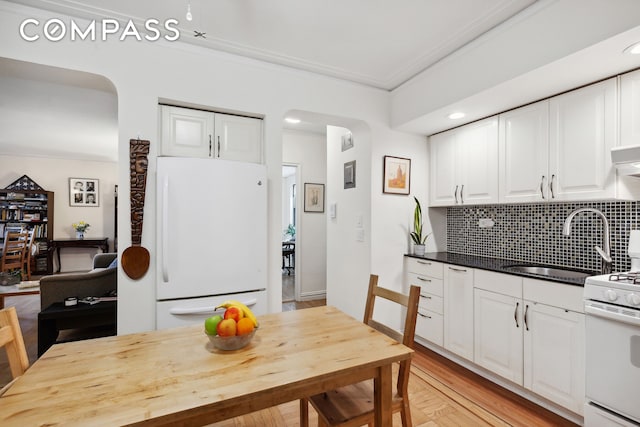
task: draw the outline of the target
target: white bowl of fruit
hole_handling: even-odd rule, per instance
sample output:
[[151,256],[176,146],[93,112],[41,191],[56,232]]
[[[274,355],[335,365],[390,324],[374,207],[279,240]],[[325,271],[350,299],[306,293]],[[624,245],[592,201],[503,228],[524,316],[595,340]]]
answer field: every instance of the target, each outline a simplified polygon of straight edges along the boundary
[[253,338],[258,327],[258,323],[256,318],[247,306],[237,301],[227,301],[215,309],[225,308],[223,315],[215,315],[206,319],[204,323],[205,332],[211,343],[216,349],[223,350],[238,350],[248,345]]

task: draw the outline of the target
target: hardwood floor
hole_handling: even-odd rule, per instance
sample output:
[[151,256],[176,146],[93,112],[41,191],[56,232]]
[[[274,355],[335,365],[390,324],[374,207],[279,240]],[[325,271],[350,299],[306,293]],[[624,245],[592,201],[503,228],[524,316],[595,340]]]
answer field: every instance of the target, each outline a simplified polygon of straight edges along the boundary
[[[415,427],[458,426],[573,426],[576,425],[498,386],[421,346],[417,346],[415,358],[412,364],[410,386],[410,398],[413,423]],[[299,426],[298,402],[294,401],[265,410],[212,425],[218,427],[253,426],[257,427],[278,426]],[[35,362],[37,351],[37,314],[39,310],[39,295],[6,298],[6,306],[16,306],[30,362]],[[283,310],[295,310],[326,304],[325,300],[283,303]],[[0,351],[0,386],[11,380],[5,353]],[[310,425],[316,425],[317,415],[310,409]],[[402,425],[398,414],[394,419],[394,426]]]

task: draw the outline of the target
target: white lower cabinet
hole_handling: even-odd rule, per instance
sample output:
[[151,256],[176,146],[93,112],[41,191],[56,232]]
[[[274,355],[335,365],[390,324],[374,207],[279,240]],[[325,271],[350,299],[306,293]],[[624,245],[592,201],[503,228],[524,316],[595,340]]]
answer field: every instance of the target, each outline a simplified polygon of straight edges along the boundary
[[443,264],[425,260],[407,257],[405,260],[405,270],[407,273],[407,280],[408,286],[415,285],[420,286],[421,290],[420,295],[420,300],[416,325],[416,335],[419,337],[439,346],[443,346]]
[[537,280],[524,279],[524,298],[536,293],[536,287],[549,296],[541,299],[556,299],[564,297],[561,292],[574,294],[572,301],[565,301],[558,307],[525,299],[524,315],[524,387],[549,400],[574,412],[583,415],[585,389],[584,334],[585,320],[584,313],[570,310],[578,307],[582,312],[582,288]]
[[475,294],[475,363],[482,367],[539,395],[577,414],[583,414],[584,394],[584,314],[573,310],[580,310],[582,299],[582,288],[573,286],[483,271],[476,271]]
[[421,286],[421,298],[416,329],[416,337],[430,342],[468,360],[478,366],[576,414],[583,415],[585,388],[583,287],[540,280],[406,257],[405,266],[407,283]]
[[523,380],[523,339],[522,328],[519,320],[522,300],[512,296],[500,294],[476,288],[474,292],[475,304],[475,319],[474,362],[486,369],[522,386]]
[[474,349],[473,340],[474,316],[473,283],[474,269],[449,265],[445,265],[444,270],[444,348],[460,356],[469,360],[473,360],[473,355]]

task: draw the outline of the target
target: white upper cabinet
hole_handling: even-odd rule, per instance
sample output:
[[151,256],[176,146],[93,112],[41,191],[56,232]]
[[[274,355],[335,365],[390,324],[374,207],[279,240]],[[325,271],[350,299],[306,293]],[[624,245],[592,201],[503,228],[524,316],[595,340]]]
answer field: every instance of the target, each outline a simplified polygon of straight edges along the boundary
[[640,145],[640,71],[634,71],[621,76],[620,81],[620,105],[621,109],[620,114],[620,145]]
[[212,151],[212,142],[214,126],[214,117],[212,113],[205,111],[167,106],[161,106],[162,118],[162,136],[161,151],[163,155],[171,156],[190,157],[211,157]]
[[550,99],[550,149],[549,166],[550,180],[549,187],[551,200],[584,200],[614,198],[616,194],[615,181],[615,171],[612,167],[610,149],[616,145],[617,91],[616,79],[612,78]]
[[212,158],[258,163],[262,163],[262,120],[251,118],[171,106],[161,106],[162,136],[161,155],[168,156]]
[[549,157],[549,101],[545,100],[501,114],[499,118],[499,162],[500,202],[508,203],[513,202],[538,202],[546,200],[550,196],[549,187],[548,161]]
[[448,206],[462,204],[496,203],[498,199],[498,146],[497,117],[492,117],[469,125],[430,137],[431,166],[430,183],[430,206]]
[[430,137],[430,206],[447,206],[456,204],[457,200],[457,191],[454,195],[456,188],[457,157],[456,148],[456,130],[452,130]]
[[261,147],[262,121],[257,119],[223,114],[215,114],[215,140],[217,157],[222,159],[261,163],[262,157]]

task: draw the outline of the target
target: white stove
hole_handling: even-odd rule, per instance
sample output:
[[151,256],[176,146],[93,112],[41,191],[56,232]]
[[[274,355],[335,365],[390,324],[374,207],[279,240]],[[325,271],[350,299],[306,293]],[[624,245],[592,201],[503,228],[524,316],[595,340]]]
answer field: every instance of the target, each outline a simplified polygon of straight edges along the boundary
[[640,427],[640,408],[637,391],[640,380],[640,272],[627,272],[596,276],[587,278],[584,287],[585,309],[585,336],[586,400],[584,417],[585,427],[612,427],[617,426]]
[[626,272],[589,277],[585,280],[584,297],[586,301],[599,301],[614,304],[619,306],[640,309],[640,272]]

